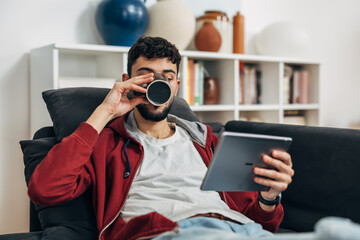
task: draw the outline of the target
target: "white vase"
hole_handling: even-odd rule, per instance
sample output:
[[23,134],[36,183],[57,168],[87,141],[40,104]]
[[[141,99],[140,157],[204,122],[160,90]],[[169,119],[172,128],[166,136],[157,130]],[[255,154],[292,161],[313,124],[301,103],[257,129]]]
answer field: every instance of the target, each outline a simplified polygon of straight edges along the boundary
[[176,45],[179,50],[183,50],[187,47],[191,40],[194,34],[195,30],[196,21],[195,17],[190,8],[183,4],[181,0],[158,0],[156,4],[152,5],[148,10],[149,14],[149,24],[145,36],[161,37],[165,38],[170,42]]
[[288,57],[304,57],[308,48],[309,44],[309,37],[307,33],[301,26],[291,22],[277,22],[271,24],[263,29],[256,37],[255,40],[256,48],[257,52],[263,55],[281,56]]

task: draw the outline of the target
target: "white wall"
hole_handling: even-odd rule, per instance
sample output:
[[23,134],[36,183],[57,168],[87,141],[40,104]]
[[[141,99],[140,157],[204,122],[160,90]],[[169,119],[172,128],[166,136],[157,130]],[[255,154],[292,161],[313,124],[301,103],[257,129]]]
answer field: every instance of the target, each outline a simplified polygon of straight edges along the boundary
[[[93,7],[97,0],[34,0],[30,1],[12,0],[2,0],[0,4],[0,178],[0,233],[20,232],[28,230],[28,201],[23,173],[22,155],[18,142],[22,139],[29,139],[29,74],[28,52],[33,48],[55,42],[101,43],[93,24],[92,15]],[[354,0],[335,0],[331,1],[323,0],[242,0],[223,0],[219,6],[217,0],[206,1],[206,5],[192,0],[184,0],[194,11],[197,17],[204,9],[224,6],[222,10],[226,11],[231,19],[234,12],[242,6],[242,11],[246,18],[246,28],[249,38],[268,24],[277,20],[292,20],[302,24],[309,32],[313,41],[307,56],[323,60],[322,76],[323,86],[322,96],[323,108],[323,119],[325,124],[331,126],[347,127],[360,121],[360,111],[358,106],[360,102],[360,82],[357,70],[360,60],[360,16],[357,11],[360,7],[360,1]],[[200,9],[203,5],[207,8]]]
[[28,231],[28,206],[29,202],[26,191],[21,150],[18,142],[22,139],[29,139],[29,73],[28,52],[33,48],[55,42],[74,42],[95,43],[99,42],[97,32],[91,30],[92,23],[90,18],[93,1],[85,0],[57,0],[53,1],[41,0],[24,1],[20,0],[5,0],[0,2],[0,130],[0,233]]

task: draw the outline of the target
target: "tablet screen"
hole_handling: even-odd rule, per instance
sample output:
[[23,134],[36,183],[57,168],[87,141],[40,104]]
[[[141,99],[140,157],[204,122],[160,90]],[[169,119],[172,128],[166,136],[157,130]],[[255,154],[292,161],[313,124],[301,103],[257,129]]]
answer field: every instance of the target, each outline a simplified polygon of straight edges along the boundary
[[225,131],[220,138],[220,141],[216,149],[212,160],[211,161],[206,175],[201,186],[201,190],[230,191],[267,191],[268,187],[258,184],[253,181],[254,176],[253,169],[256,166],[266,168],[270,167],[262,161],[262,155],[266,154],[270,155],[273,150],[280,150],[287,151],[291,144],[292,139],[288,137],[283,137],[266,135],[241,133],[235,132],[227,132]]

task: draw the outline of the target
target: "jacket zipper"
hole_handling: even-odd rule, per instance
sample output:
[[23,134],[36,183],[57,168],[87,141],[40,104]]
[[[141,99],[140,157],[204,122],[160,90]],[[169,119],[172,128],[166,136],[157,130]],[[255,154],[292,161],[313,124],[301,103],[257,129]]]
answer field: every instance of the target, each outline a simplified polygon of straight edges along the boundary
[[[113,219],[100,231],[99,235],[98,240],[101,240],[102,235],[107,228],[118,218],[122,210],[126,200],[125,200],[119,209],[119,210]],[[141,158],[141,159],[135,168],[134,167],[135,173],[138,168],[139,164],[142,160],[143,156],[143,150],[141,144],[140,146],[142,154],[140,158]],[[132,184],[130,184],[129,188],[128,188],[126,196],[128,195],[131,185]],[[133,181],[134,177],[132,177],[131,180],[131,182]],[[134,174],[131,176],[135,176]]]
[[228,204],[226,196],[224,192],[221,192],[223,195],[224,200],[227,205],[229,206],[229,204]]
[[118,212],[111,222],[106,225],[101,231],[99,235],[98,239],[101,240],[102,235],[107,228],[117,219],[121,212],[122,208],[120,208],[119,212]]

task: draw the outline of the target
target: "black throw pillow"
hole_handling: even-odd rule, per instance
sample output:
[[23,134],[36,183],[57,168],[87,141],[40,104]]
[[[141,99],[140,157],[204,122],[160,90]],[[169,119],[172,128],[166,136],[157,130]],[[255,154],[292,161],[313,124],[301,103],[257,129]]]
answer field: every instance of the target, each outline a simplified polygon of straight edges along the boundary
[[69,135],[83,122],[87,120],[87,119],[92,113],[102,102],[108,93],[110,89],[100,88],[65,88],[61,89],[44,91],[42,95],[46,105],[53,123],[55,133],[58,141],[61,141],[65,137]]

